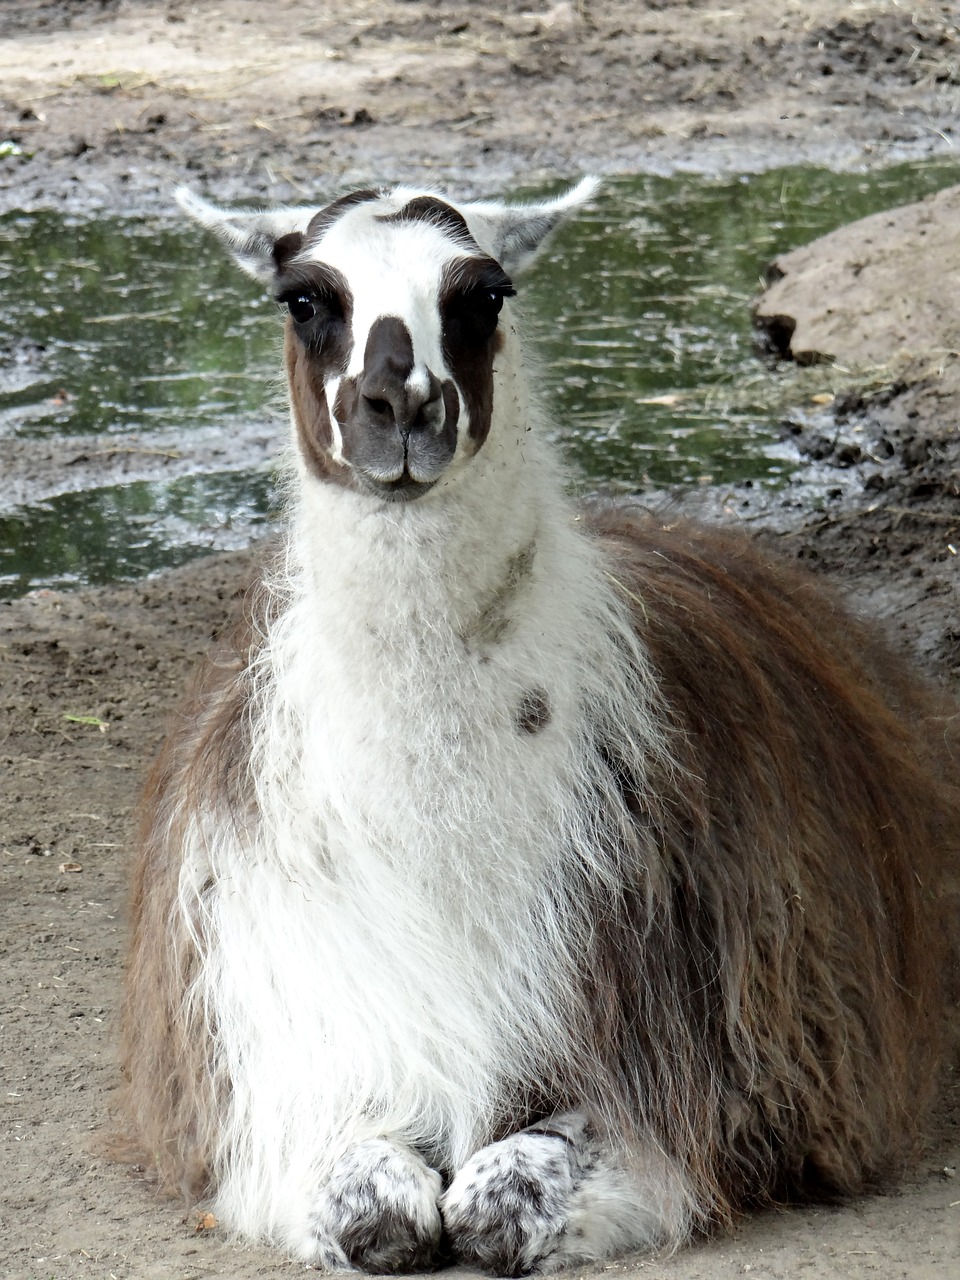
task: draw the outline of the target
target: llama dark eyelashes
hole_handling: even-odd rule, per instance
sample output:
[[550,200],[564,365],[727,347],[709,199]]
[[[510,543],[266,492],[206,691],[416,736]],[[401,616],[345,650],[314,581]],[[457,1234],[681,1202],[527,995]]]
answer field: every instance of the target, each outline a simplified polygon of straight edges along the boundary
[[324,319],[328,321],[342,321],[344,317],[344,308],[335,294],[318,292],[301,288],[282,293],[277,299],[280,304],[286,306],[295,324],[305,326],[315,319]]
[[281,551],[252,591],[228,661],[220,653],[166,744],[145,797],[127,985],[126,1056],[131,1122],[168,1186],[207,1198],[226,1227],[325,1269],[396,1273],[433,1267],[442,1256],[510,1277],[642,1249],[673,1249],[750,1207],[802,1196],[858,1194],[889,1184],[913,1156],[935,1076],[944,938],[935,889],[942,860],[960,847],[960,811],[938,710],[881,642],[821,586],[736,533],[612,508],[575,510],[524,368],[513,281],[554,227],[594,194],[589,180],[558,199],[526,205],[449,201],[419,190],[359,191],[324,206],[254,214],[224,211],[184,193],[182,202],[281,303],[296,473]]

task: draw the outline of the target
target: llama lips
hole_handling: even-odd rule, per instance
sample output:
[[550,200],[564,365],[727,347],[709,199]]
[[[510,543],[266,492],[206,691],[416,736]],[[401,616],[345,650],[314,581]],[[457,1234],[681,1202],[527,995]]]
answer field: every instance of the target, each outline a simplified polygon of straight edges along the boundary
[[415,480],[405,468],[402,476],[392,481],[381,481],[358,472],[364,488],[369,492],[390,502],[408,502],[416,500],[435,487],[437,480],[425,482]]

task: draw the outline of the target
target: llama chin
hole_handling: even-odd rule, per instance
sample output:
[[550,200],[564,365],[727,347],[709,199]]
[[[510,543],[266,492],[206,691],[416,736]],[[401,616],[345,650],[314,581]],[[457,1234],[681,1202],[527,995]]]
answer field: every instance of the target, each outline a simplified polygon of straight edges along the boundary
[[403,1272],[451,1257],[504,1276],[549,1270],[634,1249],[672,1249],[748,1207],[799,1196],[856,1194],[891,1182],[913,1154],[935,1073],[943,939],[935,899],[939,864],[960,845],[960,810],[936,751],[935,709],[881,644],[820,585],[737,534],[620,510],[575,507],[525,373],[515,278],[555,226],[595,193],[590,179],[558,199],[533,204],[461,203],[413,189],[355,192],[324,208],[231,213],[184,193],[180,200],[287,309],[284,345],[295,456],[283,547],[250,594],[243,621],[202,674],[190,707],[168,739],[145,798],[127,987],[126,1052],[131,1120],[169,1185],[212,1195],[219,1219],[245,1237],[273,1241],[321,1268]]

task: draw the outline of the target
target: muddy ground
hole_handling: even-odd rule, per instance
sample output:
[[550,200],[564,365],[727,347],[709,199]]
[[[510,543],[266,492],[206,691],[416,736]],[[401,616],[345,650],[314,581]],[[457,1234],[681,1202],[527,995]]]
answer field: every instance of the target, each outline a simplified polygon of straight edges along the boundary
[[[0,6],[0,206],[158,210],[182,180],[218,196],[301,201],[313,186],[403,177],[472,192],[549,176],[686,167],[725,172],[802,160],[839,166],[949,153],[960,137],[960,44],[955,5],[920,0],[770,4],[765,0],[462,4],[432,0],[220,1],[211,5],[103,0],[28,0]],[[0,866],[2,876],[0,1274],[11,1279],[294,1275],[304,1270],[269,1251],[243,1249],[198,1225],[189,1207],[159,1199],[146,1173],[106,1161],[97,1144],[112,1121],[117,1000],[124,931],[124,885],[137,787],[191,666],[225,616],[255,557],[223,555],[134,586],[35,595],[0,607]],[[863,370],[831,406],[798,405],[783,427],[805,461],[794,484],[773,501],[745,488],[706,495],[717,517],[741,521],[843,583],[931,676],[960,691],[960,383],[959,262],[939,256],[928,297],[918,292],[933,217],[945,244],[960,245],[956,203],[899,216],[780,265],[771,335],[781,347]],[[632,1260],[603,1270],[660,1277],[870,1277],[949,1280],[960,1268],[960,1075],[949,1069],[923,1158],[900,1193],[847,1206],[770,1213],[672,1260]],[[891,318],[906,296],[918,304],[896,327]]]

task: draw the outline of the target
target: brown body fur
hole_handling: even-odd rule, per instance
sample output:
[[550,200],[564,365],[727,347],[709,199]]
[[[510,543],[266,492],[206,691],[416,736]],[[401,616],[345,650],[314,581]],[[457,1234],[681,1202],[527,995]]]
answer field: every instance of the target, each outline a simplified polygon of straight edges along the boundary
[[[960,850],[960,802],[945,780],[955,768],[944,752],[945,723],[927,696],[914,690],[895,660],[804,573],[769,558],[741,536],[610,511],[590,514],[587,524],[609,551],[610,576],[629,601],[660,678],[680,770],[653,781],[657,804],[641,806],[608,743],[609,770],[630,804],[637,831],[658,862],[649,883],[626,883],[615,902],[583,878],[597,928],[582,971],[591,1060],[579,1079],[550,1082],[543,1110],[583,1105],[596,1116],[619,1117],[628,1131],[651,1128],[665,1148],[683,1162],[708,1211],[703,1225],[725,1221],[736,1207],[799,1196],[856,1193],[889,1183],[914,1153],[935,1074],[942,1002],[938,983],[944,960],[936,890],[944,859]],[[197,954],[186,932],[167,942],[178,884],[177,845],[187,811],[228,790],[241,824],[251,812],[245,765],[246,669],[257,624],[240,629],[234,655],[213,665],[154,773],[134,891],[134,937],[127,993],[127,1063],[135,1124],[167,1180],[197,1190],[209,1173],[219,1091],[229,1085],[210,1079],[209,1035],[200,1010],[184,1013],[183,997]],[[504,1130],[536,1117],[519,1105]]]
[[[945,861],[960,852],[960,802],[946,780],[956,769],[943,742],[948,725],[931,696],[915,688],[894,656],[807,573],[768,557],[741,535],[605,512],[590,521],[612,554],[612,572],[634,606],[636,623],[660,676],[685,775],[662,781],[660,812],[652,817],[669,882],[655,913],[660,935],[638,958],[627,931],[616,928],[598,944],[600,983],[619,992],[607,1034],[635,1098],[647,1098],[646,1116],[723,1215],[732,1207],[775,1199],[857,1193],[887,1185],[914,1154],[935,1077],[942,1022],[941,974],[946,960],[937,889]],[[657,1042],[678,1029],[658,1015],[659,994],[674,984],[689,1015],[677,1046]]]

